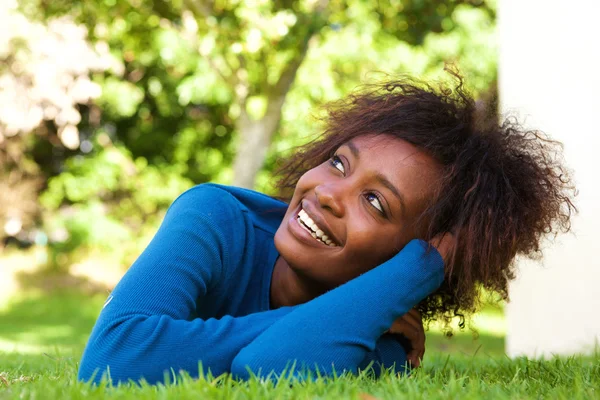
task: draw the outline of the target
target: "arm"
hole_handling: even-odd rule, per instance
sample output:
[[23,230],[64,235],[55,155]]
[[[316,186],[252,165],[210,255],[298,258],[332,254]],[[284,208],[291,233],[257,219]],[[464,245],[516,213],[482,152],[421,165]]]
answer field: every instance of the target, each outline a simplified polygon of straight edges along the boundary
[[245,220],[239,207],[227,203],[234,201],[226,191],[210,186],[189,190],[178,198],[170,208],[159,230],[147,248],[127,272],[112,293],[96,323],[80,364],[79,379],[99,381],[108,366],[113,382],[144,379],[151,383],[163,380],[165,372],[184,370],[196,377],[200,360],[206,372],[209,368],[215,376],[228,371],[236,354],[276,321],[291,311],[290,307],[253,314],[238,318],[227,316],[220,319],[193,319],[197,304],[226,273],[232,257],[238,257],[242,250],[235,246],[244,246],[243,238],[232,244],[227,229],[243,232]]
[[414,308],[394,322],[391,328],[378,340],[375,351],[369,353],[359,366],[359,370],[364,370],[372,362],[373,368],[377,378],[382,369],[387,369],[395,365],[397,372],[409,372],[411,368],[419,368],[425,352],[425,332],[421,316],[418,309]]
[[269,372],[282,373],[291,362],[296,360],[296,366],[329,375],[335,371],[339,373],[343,371],[355,372],[360,364],[375,348],[378,340],[397,318],[403,315],[440,285],[444,278],[442,258],[436,250],[426,251],[428,243],[414,239],[404,249],[391,259],[372,270],[295,309],[269,327],[235,357],[231,369],[233,374],[246,379],[252,373],[266,376]]
[[382,369],[387,369],[391,367],[395,367],[396,372],[407,372],[411,369],[407,366],[408,358],[407,353],[405,348],[394,334],[384,334],[377,341],[375,349],[367,353],[365,357],[358,366],[358,370],[366,370],[370,365],[376,377],[379,377]]
[[[184,370],[197,377],[199,361],[215,375],[229,371],[237,354],[272,325],[295,309],[288,307],[238,318],[227,316],[220,319],[192,319],[197,299],[203,298],[214,283],[219,280],[228,264],[232,246],[244,246],[244,240],[232,244],[223,237],[223,227],[237,231],[243,231],[238,222],[243,220],[240,210],[233,207],[225,207],[223,197],[229,194],[211,186],[207,200],[195,189],[183,195],[172,205],[161,227],[148,247],[130,269],[113,292],[111,299],[100,315],[89,341],[80,365],[79,379],[99,381],[108,366],[113,382],[144,379],[151,383],[163,380],[165,372]],[[371,355],[379,358],[383,354],[389,354],[389,345],[379,349]],[[290,337],[281,335],[278,341],[288,341]]]

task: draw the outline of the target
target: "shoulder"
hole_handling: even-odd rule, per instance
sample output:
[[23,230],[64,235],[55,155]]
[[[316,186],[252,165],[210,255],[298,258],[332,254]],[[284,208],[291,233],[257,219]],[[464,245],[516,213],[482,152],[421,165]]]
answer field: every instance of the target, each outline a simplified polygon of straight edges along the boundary
[[239,201],[223,186],[209,183],[205,183],[193,187],[184,192],[173,202],[166,214],[181,213],[192,214],[201,218],[212,219],[227,216],[235,216],[247,211],[245,206]]
[[224,266],[236,261],[234,256],[243,253],[244,247],[252,237],[253,226],[244,205],[237,200],[228,190],[222,186],[213,184],[200,184],[189,189],[176,198],[169,208],[161,226],[164,240],[182,237],[188,238],[188,250],[198,253],[204,249],[214,253]]
[[233,196],[218,185],[208,184],[200,184],[185,191],[171,204],[165,216],[161,227],[172,232],[187,232],[186,234],[196,237],[198,241],[207,241],[223,243],[245,241],[247,233],[251,226],[245,207]]
[[[168,211],[163,222],[164,229],[168,230],[166,237],[183,234],[193,239],[190,243],[190,249],[196,249],[196,245],[201,245],[218,254],[224,268],[224,276],[229,276],[242,261],[246,259],[244,255],[250,250],[248,254],[252,254],[256,246],[260,245],[259,230],[274,231],[281,221],[281,217],[275,218],[272,212],[266,212],[277,205],[280,210],[284,204],[261,193],[246,189],[209,183],[204,183],[191,188],[183,193],[173,202]],[[263,224],[269,229],[261,229]],[[264,214],[273,220],[261,216]]]
[[178,197],[170,208],[169,213],[179,213],[183,212],[219,223],[235,224],[240,222],[242,216],[255,227],[270,232],[276,230],[287,207],[285,203],[262,193],[239,187],[221,185],[210,183],[206,183],[195,186]]

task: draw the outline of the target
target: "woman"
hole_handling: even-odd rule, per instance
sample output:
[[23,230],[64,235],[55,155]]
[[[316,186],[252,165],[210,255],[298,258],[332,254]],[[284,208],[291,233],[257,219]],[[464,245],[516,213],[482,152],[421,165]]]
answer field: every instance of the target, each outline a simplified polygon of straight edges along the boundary
[[[298,151],[281,169],[280,193],[290,199],[288,204],[250,190],[207,184],[190,189],[173,203],[155,237],[107,299],[90,338],[80,366],[79,379],[99,381],[106,371],[114,382],[144,379],[152,384],[182,370],[193,376],[200,375],[199,365],[217,375],[228,371],[237,377],[277,375],[293,366],[293,374],[355,372],[372,365],[376,374],[383,367],[403,367],[408,359],[416,365],[423,351],[418,310],[429,320],[473,312],[479,286],[506,296],[507,284],[514,275],[512,263],[516,255],[537,255],[543,234],[569,230],[572,188],[564,168],[553,156],[560,146],[536,132],[525,132],[511,122],[477,121],[474,102],[463,92],[461,81],[454,91],[411,81],[397,81],[352,96],[330,108],[324,134]],[[397,335],[404,334],[413,340],[408,347]]]

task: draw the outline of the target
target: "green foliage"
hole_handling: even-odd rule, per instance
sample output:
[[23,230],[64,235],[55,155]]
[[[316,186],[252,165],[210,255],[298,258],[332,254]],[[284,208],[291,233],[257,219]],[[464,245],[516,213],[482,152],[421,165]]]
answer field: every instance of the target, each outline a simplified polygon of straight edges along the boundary
[[303,382],[281,379],[275,383],[268,380],[251,379],[246,382],[237,382],[227,375],[216,377],[211,375],[197,379],[176,372],[168,375],[171,382],[152,386],[147,384],[93,385],[80,382],[76,379],[77,365],[76,356],[26,356],[0,353],[7,368],[1,375],[7,383],[0,389],[0,397],[8,399],[32,398],[91,399],[117,398],[122,399],[151,399],[166,398],[189,399],[306,399],[397,399],[401,398],[420,399],[538,399],[542,398],[587,400],[600,398],[598,391],[600,384],[600,355],[564,357],[557,357],[547,360],[538,360],[498,358],[473,358],[463,355],[435,355],[425,366],[406,377],[399,377],[390,372],[384,372],[378,381],[373,379],[365,373],[358,376],[343,375],[329,379],[320,377],[310,381]]
[[[255,379],[245,382],[236,382],[227,376],[192,379],[175,371],[177,382],[157,386],[126,384],[118,387],[94,386],[77,381],[76,377],[78,364],[85,343],[106,296],[104,292],[84,293],[69,290],[55,290],[44,293],[37,291],[22,294],[4,303],[4,308],[0,312],[0,336],[0,399],[40,398],[61,399],[103,399],[108,398],[131,399],[175,398],[180,399],[214,398],[221,399],[335,399],[344,398],[365,400],[367,394],[379,399],[480,399],[484,398],[515,399],[589,399],[600,398],[600,351],[588,356],[554,357],[546,360],[510,359],[504,355],[504,338],[487,334],[484,326],[480,326],[481,336],[475,341],[469,333],[456,334],[452,339],[445,339],[440,332],[428,332],[427,349],[422,367],[409,376],[399,378],[388,372],[378,380],[371,379],[366,374],[356,377],[344,375],[333,379],[318,379],[301,383],[283,380],[277,383]],[[30,276],[23,280],[30,283],[34,280]]]
[[96,249],[111,255],[114,259],[128,265],[141,250],[147,240],[148,230],[155,229],[161,217],[162,213],[175,198],[192,184],[170,165],[157,166],[148,164],[144,158],[132,159],[130,152],[122,147],[109,145],[101,148],[89,157],[76,157],[67,161],[64,172],[52,178],[40,200],[50,216],[46,219],[47,229],[50,233],[51,267],[66,267],[75,258],[60,256],[67,255],[76,256],[87,250]]
[[451,77],[443,71],[445,62],[455,63],[465,78],[467,86],[477,98],[492,89],[497,77],[497,51],[494,21],[490,9],[473,7],[466,4],[456,6],[445,18],[453,23],[439,32],[431,32],[423,38],[421,46],[415,46],[400,40],[382,26],[377,14],[368,13],[360,1],[349,8],[366,17],[343,26],[324,28],[318,43],[310,52],[298,72],[296,83],[290,92],[284,108],[281,126],[274,140],[263,172],[259,175],[257,188],[273,191],[269,176],[279,157],[318,134],[321,128],[319,117],[323,115],[319,107],[326,102],[338,99],[356,88],[373,81],[389,79],[406,74],[428,80],[446,82]]
[[144,91],[132,83],[120,80],[114,77],[109,77],[102,82],[102,94],[97,103],[102,109],[106,117],[117,120],[123,118],[128,118],[133,116],[137,110],[144,97]]
[[[276,93],[286,95],[282,116],[255,188],[272,192],[272,174],[276,159],[319,132],[319,105],[340,98],[360,84],[384,77],[378,72],[444,79],[443,62],[456,62],[476,94],[483,94],[496,80],[496,50],[494,34],[495,3],[490,0],[460,0],[448,2],[405,0],[366,1],[361,0],[318,2],[306,0],[274,1],[215,1],[179,0],[174,2],[143,0],[81,2],[24,0],[20,3],[23,14],[42,23],[54,17],[67,15],[88,29],[88,40],[109,52],[114,61],[102,71],[93,73],[92,80],[102,88],[102,94],[91,106],[79,107],[81,121],[78,125],[81,147],[72,151],[56,147],[56,129],[45,125],[48,134],[36,136],[34,158],[48,183],[41,195],[46,226],[69,231],[69,243],[52,242],[57,253],[96,248],[119,252],[123,242],[143,242],[140,232],[151,231],[170,202],[185,188],[208,180],[231,184],[241,115],[246,113],[250,122],[260,121]],[[284,73],[295,63],[300,64],[290,89],[278,87]],[[301,48],[308,42],[308,52],[304,55]]]

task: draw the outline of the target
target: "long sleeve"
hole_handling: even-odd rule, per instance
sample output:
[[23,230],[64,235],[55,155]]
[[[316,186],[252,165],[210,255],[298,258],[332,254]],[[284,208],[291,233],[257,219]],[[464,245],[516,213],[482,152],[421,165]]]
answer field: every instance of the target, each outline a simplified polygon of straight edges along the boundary
[[427,243],[419,240],[412,240],[404,249],[391,259],[370,271],[298,307],[269,327],[235,357],[231,369],[232,374],[244,379],[253,374],[265,376],[272,372],[279,374],[295,362],[296,371],[306,369],[328,375],[345,371],[355,372],[367,354],[375,349],[377,341],[396,319],[407,312],[422,299],[439,287],[443,280],[443,261],[437,250],[427,251]]
[[358,370],[366,370],[370,365],[376,377],[379,377],[381,373],[382,369],[387,369],[391,367],[395,367],[396,372],[407,372],[411,369],[407,365],[406,350],[394,335],[389,334],[385,334],[378,339],[374,350],[367,353],[358,366]]
[[397,373],[409,372],[409,368],[407,365],[407,352],[395,335],[389,334],[385,334],[378,339],[374,350],[367,353],[358,366],[358,370],[364,370],[371,366],[372,370],[376,377],[379,377],[382,369],[387,369],[394,366]]
[[[247,364],[253,370],[282,371],[289,360],[316,361],[322,365],[350,366],[354,371],[361,361],[388,364],[393,361],[403,363],[405,356],[402,348],[383,337],[377,340],[394,319],[408,310],[436,285],[421,282],[431,269],[439,269],[440,257],[434,252],[423,257],[422,247],[405,250],[391,261],[356,279],[358,284],[346,289],[351,282],[303,305],[250,313],[244,316],[225,315],[220,318],[197,318],[198,306],[214,300],[217,292],[236,275],[234,269],[250,265],[239,262],[247,250],[248,236],[253,230],[252,223],[229,193],[213,185],[202,185],[185,193],[173,203],[155,237],[121,280],[107,301],[92,332],[80,364],[79,380],[99,382],[103,374],[108,370],[113,383],[144,379],[150,383],[163,381],[165,372],[169,374],[184,370],[192,376],[198,376],[200,362],[205,372],[209,370],[215,375],[230,371],[243,378]],[[369,300],[368,292],[381,290],[371,281],[385,275],[379,286],[392,286],[388,292],[390,298],[401,299],[401,305],[381,300],[381,292]],[[376,305],[383,308],[374,313],[384,320],[376,322],[377,316],[367,316],[365,310],[373,310]],[[351,326],[357,322],[364,325],[374,324],[367,332]],[[408,273],[385,274],[384,269],[405,269]],[[245,301],[238,292],[229,290],[227,297],[238,296],[237,302]],[[317,352],[315,360],[307,356],[307,350]],[[358,307],[360,297],[367,301]],[[303,342],[312,344],[303,350]],[[303,311],[289,319],[298,309]],[[340,326],[333,330],[329,323]],[[356,316],[350,315],[360,309]]]
[[198,300],[202,301],[229,272],[228,268],[239,258],[245,244],[245,219],[239,207],[227,192],[209,185],[201,185],[205,187],[190,190],[178,198],[170,208],[159,230],[147,248],[130,268],[109,297],[95,325],[80,364],[79,379],[87,381],[93,377],[97,383],[108,368],[113,382],[144,379],[151,383],[163,381],[165,372],[184,370],[196,377],[200,361],[205,371],[210,370],[215,376],[229,371],[232,361],[239,351],[275,322],[291,311],[291,307],[255,313],[241,317],[225,316],[219,319],[204,319],[194,318]]

